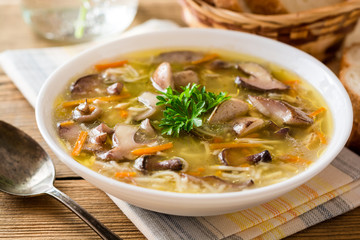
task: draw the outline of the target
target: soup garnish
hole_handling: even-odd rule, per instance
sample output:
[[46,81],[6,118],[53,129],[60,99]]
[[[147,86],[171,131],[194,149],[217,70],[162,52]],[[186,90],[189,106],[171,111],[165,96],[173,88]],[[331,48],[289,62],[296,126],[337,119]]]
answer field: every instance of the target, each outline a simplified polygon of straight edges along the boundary
[[81,76],[72,80],[69,86],[57,99],[55,103],[54,117],[60,141],[76,161],[106,176],[131,184],[143,187],[166,191],[190,193],[213,193],[245,190],[265,186],[286,180],[303,171],[316,160],[325,148],[330,137],[332,120],[322,97],[311,86],[294,74],[273,64],[249,57],[219,51],[215,53],[189,50],[163,51],[154,50],[146,52],[134,53],[112,62],[98,63]]

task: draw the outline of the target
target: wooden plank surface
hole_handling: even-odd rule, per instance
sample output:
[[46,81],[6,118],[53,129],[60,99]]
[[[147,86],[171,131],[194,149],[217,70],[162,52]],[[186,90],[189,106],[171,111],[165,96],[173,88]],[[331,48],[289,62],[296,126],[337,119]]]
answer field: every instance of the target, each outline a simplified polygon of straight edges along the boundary
[[[144,239],[144,237],[137,229],[105,194],[80,178],[60,162],[50,150],[40,135],[35,122],[34,110],[27,102],[11,81],[0,69],[0,119],[11,123],[29,134],[43,146],[55,162],[57,175],[56,186],[76,201],[107,226],[121,237],[125,239]],[[0,239],[98,239],[97,235],[73,213],[61,204],[49,196],[44,196],[33,198],[20,198],[0,193]],[[47,41],[35,35],[21,19],[21,12],[17,1],[9,0],[0,0],[0,51],[11,49],[58,46],[63,44]],[[300,232],[286,239],[360,239],[360,207],[350,212]],[[182,25],[181,12],[176,0],[141,0],[137,16],[132,26],[139,24],[151,18],[170,19]]]

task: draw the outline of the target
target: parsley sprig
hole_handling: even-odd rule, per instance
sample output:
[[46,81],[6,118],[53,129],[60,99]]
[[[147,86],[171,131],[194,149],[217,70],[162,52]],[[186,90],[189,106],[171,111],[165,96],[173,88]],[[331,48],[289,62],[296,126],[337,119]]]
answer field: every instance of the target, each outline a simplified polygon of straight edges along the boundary
[[183,88],[182,86],[183,92],[179,92],[168,87],[165,92],[162,92],[163,95],[156,97],[159,101],[156,105],[165,105],[165,109],[163,112],[163,119],[161,120],[159,125],[162,129],[162,134],[177,136],[183,131],[189,132],[196,127],[199,127],[203,125],[203,115],[224,101],[229,99],[224,92],[217,94],[206,91],[205,87],[200,88],[200,86],[196,84],[190,85],[190,84]]

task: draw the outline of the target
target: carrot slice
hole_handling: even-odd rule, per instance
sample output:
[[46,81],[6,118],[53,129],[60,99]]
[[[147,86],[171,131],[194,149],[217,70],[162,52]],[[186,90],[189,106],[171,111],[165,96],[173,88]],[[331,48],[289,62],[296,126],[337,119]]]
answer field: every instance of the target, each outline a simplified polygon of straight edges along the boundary
[[308,116],[313,118],[314,117],[323,112],[327,110],[326,109],[325,107],[320,107],[320,108],[313,112],[308,115]]
[[84,144],[88,134],[89,133],[85,131],[81,131],[78,138],[76,142],[73,150],[71,154],[73,155],[71,156],[79,156],[79,155]]
[[123,118],[127,118],[128,116],[128,111],[126,110],[120,110],[120,117]]
[[327,144],[327,140],[325,135],[321,132],[319,131],[315,131],[315,133],[319,138],[321,143],[323,144]]
[[156,152],[165,150],[169,149],[173,147],[173,143],[171,142],[152,147],[142,148],[136,149],[131,152],[134,155],[141,156],[139,155],[150,154],[156,153]]
[[74,122],[73,120],[70,120],[66,121],[59,123],[59,126],[62,127],[66,127],[71,125],[75,123]]
[[227,143],[213,143],[209,145],[210,149],[213,150],[227,148],[234,148],[251,147],[257,147],[262,145],[258,143],[245,143],[233,142],[229,142]]
[[136,172],[116,172],[115,175],[115,177],[120,178],[130,177],[134,177],[136,176]]
[[112,63],[97,64],[94,66],[96,69],[96,70],[100,71],[104,70],[108,68],[113,68],[120,67],[129,62],[126,60],[121,60],[123,61],[111,62]]
[[[101,97],[89,98],[88,97],[87,102],[90,103],[94,102],[96,100],[109,102],[113,101],[117,101],[122,99],[130,97],[131,95],[127,93],[121,95],[105,96]],[[80,99],[78,100],[68,101],[63,103],[62,106],[65,107],[73,107],[85,102],[86,100],[87,99]]]
[[212,54],[206,55],[204,57],[198,60],[193,61],[190,63],[194,64],[198,64],[206,62],[214,59],[218,57],[218,54],[214,54],[216,53]]
[[301,82],[297,79],[293,80],[283,81],[284,84],[289,85],[295,85],[300,83]]
[[308,160],[298,157],[300,156],[289,155],[285,155],[281,157],[282,160],[288,163],[298,163],[302,164],[309,165],[313,162]]

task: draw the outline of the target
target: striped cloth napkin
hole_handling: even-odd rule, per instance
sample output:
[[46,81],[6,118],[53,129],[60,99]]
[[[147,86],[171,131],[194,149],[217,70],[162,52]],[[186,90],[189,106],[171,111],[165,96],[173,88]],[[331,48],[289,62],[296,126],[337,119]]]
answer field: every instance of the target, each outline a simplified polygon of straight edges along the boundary
[[[360,157],[345,148],[325,170],[305,184],[279,198],[262,205],[234,213],[208,217],[183,217],[157,213],[130,205],[112,196],[109,196],[148,239],[195,239],[281,239],[323,221],[344,213],[359,206],[360,202]],[[37,95],[43,82],[55,68],[80,51],[89,46],[88,44],[78,46],[5,51],[0,56],[0,63],[6,73],[14,82],[30,103],[34,106]],[[179,27],[172,22],[161,20],[150,20],[126,34],[132,34],[159,29],[166,29]]]

